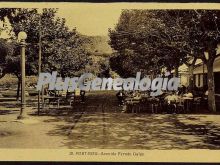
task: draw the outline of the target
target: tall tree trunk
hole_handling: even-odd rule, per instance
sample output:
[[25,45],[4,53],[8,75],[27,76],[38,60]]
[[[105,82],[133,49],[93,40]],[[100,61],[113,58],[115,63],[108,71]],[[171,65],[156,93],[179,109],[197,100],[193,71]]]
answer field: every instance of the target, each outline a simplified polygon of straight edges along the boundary
[[21,84],[21,80],[18,76],[17,90],[16,98],[17,102],[19,100],[20,88]]
[[208,107],[210,111],[215,112],[216,112],[216,108],[215,95],[215,90],[214,77],[213,66],[214,60],[208,60],[207,65],[207,70],[208,86]]
[[189,90],[192,91],[194,86],[194,82],[193,73],[194,65],[190,65],[188,66],[189,70]]

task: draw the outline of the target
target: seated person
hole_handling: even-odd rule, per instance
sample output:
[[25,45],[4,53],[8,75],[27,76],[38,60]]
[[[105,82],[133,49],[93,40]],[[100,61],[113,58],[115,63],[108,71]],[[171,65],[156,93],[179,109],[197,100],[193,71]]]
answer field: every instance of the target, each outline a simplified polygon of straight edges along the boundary
[[130,97],[134,97],[135,93],[134,95],[134,91],[128,91],[127,96]]
[[58,94],[56,95],[62,97],[60,96],[65,97],[66,97],[67,93],[67,91],[61,90],[63,91],[59,91],[56,93]]
[[138,100],[142,99],[141,98],[141,93],[140,93],[137,91],[136,90],[133,94],[133,99]]
[[179,96],[174,93],[176,92],[171,92],[173,93],[169,95],[164,98],[165,102],[165,106],[168,113],[175,113],[176,111],[176,104],[179,100]]
[[150,95],[151,94],[147,91],[143,92],[140,94],[145,97],[149,97]]
[[48,90],[48,95],[51,96],[56,96],[57,95],[56,90]]
[[173,93],[169,95],[164,98],[164,100],[168,102],[169,103],[173,102],[177,102],[179,98],[178,95],[175,94],[175,92],[171,92]]

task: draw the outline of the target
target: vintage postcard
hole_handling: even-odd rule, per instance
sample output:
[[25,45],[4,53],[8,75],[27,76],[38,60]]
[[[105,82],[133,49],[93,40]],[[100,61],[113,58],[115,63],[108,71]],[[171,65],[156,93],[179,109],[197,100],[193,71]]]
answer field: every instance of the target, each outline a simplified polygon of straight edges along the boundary
[[220,147],[220,4],[216,3],[92,3],[67,2],[0,2],[0,160],[33,161],[81,161],[160,162],[220,162]]

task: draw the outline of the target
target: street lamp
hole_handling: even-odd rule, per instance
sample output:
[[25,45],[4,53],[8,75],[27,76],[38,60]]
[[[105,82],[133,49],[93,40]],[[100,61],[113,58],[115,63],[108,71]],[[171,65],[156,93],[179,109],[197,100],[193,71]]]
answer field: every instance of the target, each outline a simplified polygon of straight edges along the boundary
[[25,41],[27,38],[27,34],[23,31],[22,31],[18,33],[18,40],[20,44],[21,50],[20,48],[21,52],[20,50],[21,56],[20,64],[21,76],[21,106],[20,115],[16,118],[18,119],[22,119],[26,117],[25,104],[25,48],[26,44]]
[[[42,45],[41,34],[42,36],[41,32],[41,28],[42,24],[41,15],[43,11],[41,10],[38,11],[39,15],[39,44],[38,42],[39,46],[38,59],[38,76],[39,76],[41,72],[41,68],[42,52]],[[38,92],[38,116],[40,113],[40,97],[41,93],[39,90]],[[43,90],[45,89],[42,89],[42,105],[43,105],[43,101],[44,101],[43,97],[44,93]]]

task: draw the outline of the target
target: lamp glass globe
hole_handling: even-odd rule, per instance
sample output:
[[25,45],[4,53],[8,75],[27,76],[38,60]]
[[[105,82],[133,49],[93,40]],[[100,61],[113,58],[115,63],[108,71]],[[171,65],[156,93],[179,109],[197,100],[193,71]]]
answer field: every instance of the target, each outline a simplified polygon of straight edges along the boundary
[[18,33],[18,39],[21,40],[26,40],[27,39],[27,35],[26,32],[22,31]]

